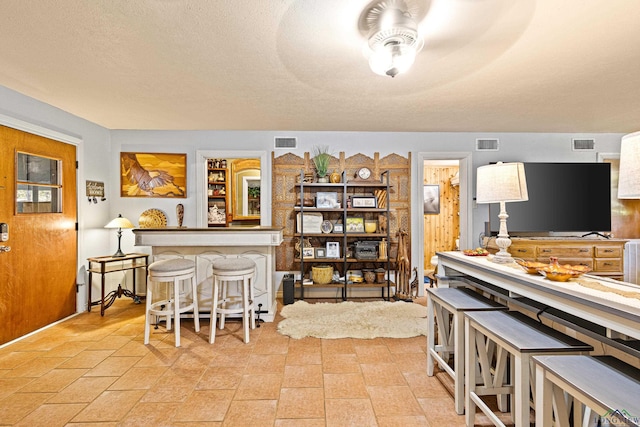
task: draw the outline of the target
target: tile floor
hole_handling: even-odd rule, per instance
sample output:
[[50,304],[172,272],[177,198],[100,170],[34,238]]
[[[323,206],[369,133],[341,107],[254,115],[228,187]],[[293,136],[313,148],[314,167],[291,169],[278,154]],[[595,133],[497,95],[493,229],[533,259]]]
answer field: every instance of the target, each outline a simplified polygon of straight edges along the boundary
[[174,336],[163,329],[153,330],[150,346],[143,345],[144,306],[124,298],[118,299],[102,318],[97,310],[82,314],[0,350],[0,425],[35,426],[225,426],[403,426],[464,426],[464,417],[455,414],[452,399],[438,379],[426,375],[426,338],[357,340],[353,339],[330,340],[310,338],[295,340],[279,334],[276,329],[279,318],[252,331],[250,344],[243,344],[241,322],[227,322],[225,329],[217,332],[215,345],[208,344],[209,321],[205,319],[198,335],[189,320],[182,323],[182,348],[174,348]]

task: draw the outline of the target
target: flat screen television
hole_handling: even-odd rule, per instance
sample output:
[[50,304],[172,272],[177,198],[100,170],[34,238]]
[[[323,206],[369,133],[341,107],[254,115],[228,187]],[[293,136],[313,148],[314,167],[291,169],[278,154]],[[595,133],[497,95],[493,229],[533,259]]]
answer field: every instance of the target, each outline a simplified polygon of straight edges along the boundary
[[[510,236],[531,234],[558,233],[572,232],[574,233],[611,232],[611,172],[609,163],[524,163],[529,200],[525,202],[506,203],[508,232]],[[499,204],[490,204],[490,228],[493,235],[497,234],[499,227]]]

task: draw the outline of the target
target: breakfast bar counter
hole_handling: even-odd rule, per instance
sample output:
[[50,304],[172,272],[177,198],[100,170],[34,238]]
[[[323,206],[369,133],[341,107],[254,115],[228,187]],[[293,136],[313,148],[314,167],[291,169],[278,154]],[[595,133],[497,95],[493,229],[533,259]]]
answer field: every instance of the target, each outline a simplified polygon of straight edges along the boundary
[[502,290],[507,298],[515,302],[522,298],[536,303],[538,308],[545,311],[553,309],[606,328],[605,337],[614,338],[623,335],[640,341],[640,286],[611,279],[586,274],[565,282],[554,282],[539,275],[527,274],[518,264],[499,264],[491,262],[490,257],[480,256],[466,256],[460,252],[440,252],[438,256],[438,275],[445,278],[439,286],[447,286],[447,279],[452,280],[467,278],[472,281],[476,281],[481,287],[484,282],[491,288]]
[[256,311],[260,310],[260,320],[272,322],[276,313],[276,289],[274,285],[275,263],[275,249],[283,242],[283,229],[278,227],[255,226],[257,227],[232,227],[200,228],[173,227],[161,228],[142,228],[133,230],[136,246],[151,246],[153,260],[180,257],[194,260],[196,264],[200,311],[209,312],[211,304],[212,281],[211,270],[211,262],[217,258],[226,257],[245,257],[254,261],[258,267],[254,287]]

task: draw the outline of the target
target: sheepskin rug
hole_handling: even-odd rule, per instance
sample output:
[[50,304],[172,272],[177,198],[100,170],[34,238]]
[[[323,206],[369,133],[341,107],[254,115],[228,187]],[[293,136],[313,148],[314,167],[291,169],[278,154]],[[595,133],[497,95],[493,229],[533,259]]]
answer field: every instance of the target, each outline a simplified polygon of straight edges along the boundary
[[370,339],[379,337],[398,338],[407,338],[427,334],[426,307],[415,303],[382,301],[366,302],[358,302],[348,301],[337,303],[316,303],[312,304],[299,300],[293,304],[284,306],[280,313],[285,319],[278,324],[278,332],[296,339],[311,337],[330,339],[347,338]]

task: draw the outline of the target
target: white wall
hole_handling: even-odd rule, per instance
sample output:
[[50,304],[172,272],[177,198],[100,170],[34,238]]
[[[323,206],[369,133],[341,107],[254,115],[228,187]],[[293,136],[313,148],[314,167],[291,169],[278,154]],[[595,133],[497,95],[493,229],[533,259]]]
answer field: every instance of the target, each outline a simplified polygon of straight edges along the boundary
[[[107,254],[115,251],[116,243],[115,233],[109,233],[101,227],[119,213],[136,223],[140,213],[149,208],[158,208],[167,213],[170,224],[176,224],[175,207],[178,202],[185,205],[185,226],[196,226],[196,175],[195,166],[196,152],[200,150],[219,151],[240,150],[273,152],[275,137],[297,137],[298,148],[291,151],[300,156],[315,145],[328,145],[335,154],[342,151],[348,156],[358,153],[371,154],[378,151],[382,157],[395,152],[405,157],[412,152],[412,171],[419,169],[417,153],[434,152],[472,152],[472,186],[475,185],[475,167],[494,161],[545,161],[560,162],[567,161],[586,162],[597,161],[597,153],[618,153],[622,134],[616,133],[599,134],[505,133],[470,132],[460,133],[326,132],[238,131],[194,131],[108,130],[58,109],[0,86],[0,113],[80,138],[79,203],[80,247],[79,268],[83,266],[86,257]],[[187,199],[174,199],[120,198],[119,193],[119,155],[120,151],[176,152],[187,153]],[[105,181],[108,201],[89,205],[84,196],[84,180]],[[473,237],[479,236],[488,217],[488,207],[473,205],[472,210]],[[475,152],[475,138],[499,138],[500,152]],[[572,138],[595,138],[597,151],[574,152],[571,145]],[[122,240],[123,251],[129,252],[142,250],[135,247],[132,232],[124,230]],[[413,202],[412,229],[418,229],[414,224],[421,216],[421,200]],[[418,239],[413,239],[412,257],[417,253]],[[270,160],[264,173],[268,178],[271,174]],[[276,150],[277,157],[289,150]]]

